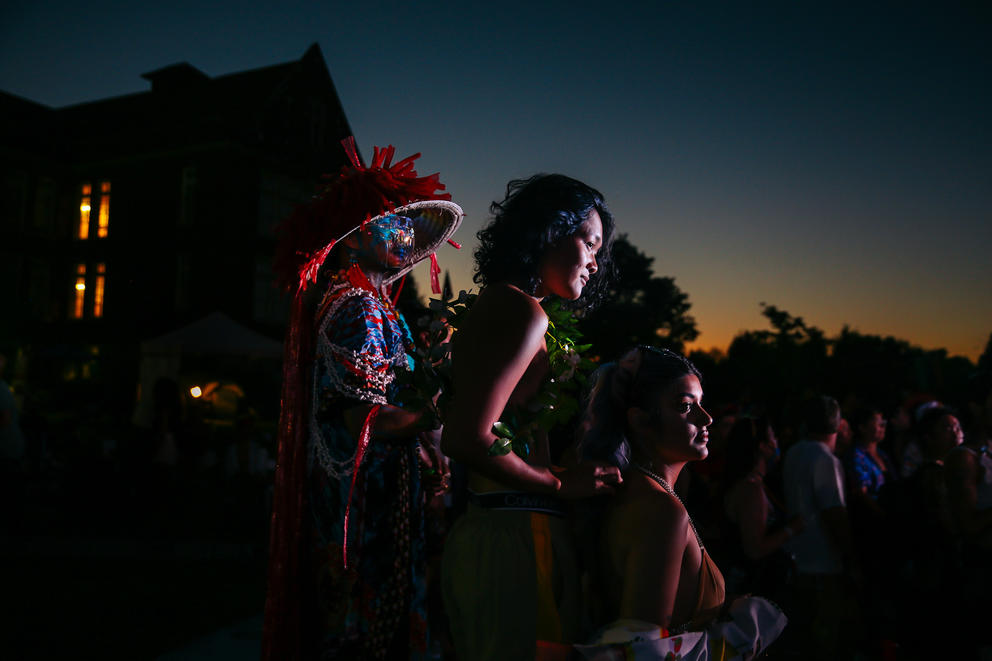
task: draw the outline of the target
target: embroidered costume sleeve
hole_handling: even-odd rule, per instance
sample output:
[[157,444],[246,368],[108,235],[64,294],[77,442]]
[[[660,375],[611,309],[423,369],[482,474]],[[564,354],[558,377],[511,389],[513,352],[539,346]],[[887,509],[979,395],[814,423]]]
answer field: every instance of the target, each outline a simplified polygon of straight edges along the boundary
[[392,386],[395,376],[395,369],[408,369],[407,347],[409,343],[409,332],[396,311],[368,291],[356,288],[337,292],[322,318],[318,329],[315,386],[316,406],[321,409],[336,399],[341,398],[386,405],[392,398]]

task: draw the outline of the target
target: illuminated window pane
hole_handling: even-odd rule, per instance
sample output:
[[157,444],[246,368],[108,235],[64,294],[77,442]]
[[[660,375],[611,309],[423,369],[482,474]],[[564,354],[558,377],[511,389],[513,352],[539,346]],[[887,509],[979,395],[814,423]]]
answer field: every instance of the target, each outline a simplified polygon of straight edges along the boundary
[[73,319],[82,319],[84,312],[85,293],[86,287],[85,276],[86,268],[84,263],[77,266],[77,276],[75,280],[73,306],[71,313]]
[[110,195],[108,193],[101,196],[100,203],[98,221],[98,238],[107,238],[109,227],[110,201]]
[[103,194],[109,193],[111,189],[111,185],[109,181],[105,181],[101,183],[101,193],[105,193]]
[[105,278],[103,264],[98,266],[98,272],[100,275],[96,275],[93,308],[93,317],[96,318],[102,317],[103,313]]
[[82,184],[81,189],[80,214],[78,232],[77,234],[78,238],[84,240],[88,238],[91,206],[91,184]]

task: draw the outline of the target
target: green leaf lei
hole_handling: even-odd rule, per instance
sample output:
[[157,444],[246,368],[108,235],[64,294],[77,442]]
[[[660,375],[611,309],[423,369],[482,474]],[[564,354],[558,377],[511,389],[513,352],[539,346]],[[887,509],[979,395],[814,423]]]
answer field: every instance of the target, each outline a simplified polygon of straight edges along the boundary
[[[496,437],[489,449],[490,456],[504,455],[512,451],[524,459],[529,455],[536,433],[546,433],[559,424],[565,423],[579,412],[579,398],[595,363],[584,356],[591,344],[577,344],[581,336],[574,314],[557,300],[546,300],[542,306],[549,319],[546,340],[550,370],[549,377],[528,405],[505,413],[503,418],[493,425],[492,431]],[[420,407],[430,411],[442,421],[452,393],[451,362],[451,339],[462,324],[477,295],[461,291],[456,299],[431,299],[429,303],[430,315],[418,322],[423,340],[414,352],[412,371],[399,374],[397,379],[401,387],[400,403],[407,407]]]

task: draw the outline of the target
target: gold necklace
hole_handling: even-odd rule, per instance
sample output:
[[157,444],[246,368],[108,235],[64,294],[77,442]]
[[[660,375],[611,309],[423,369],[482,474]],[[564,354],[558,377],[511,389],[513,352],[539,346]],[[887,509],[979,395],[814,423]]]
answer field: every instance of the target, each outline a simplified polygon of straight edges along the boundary
[[638,463],[633,463],[632,465],[658,484],[668,493],[677,500],[682,507],[686,511],[690,526],[695,536],[698,545],[701,551],[704,549],[704,545],[691,517],[688,513],[688,511],[683,502],[673,488],[664,478]]

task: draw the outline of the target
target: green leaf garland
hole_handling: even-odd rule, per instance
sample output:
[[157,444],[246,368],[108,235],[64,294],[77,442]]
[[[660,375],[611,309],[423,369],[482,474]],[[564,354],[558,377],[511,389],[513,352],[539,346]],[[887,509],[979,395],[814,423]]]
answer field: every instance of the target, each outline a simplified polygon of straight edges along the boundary
[[[545,337],[550,368],[549,377],[527,406],[514,409],[493,425],[492,432],[496,436],[488,451],[490,456],[505,455],[512,451],[522,458],[528,458],[536,434],[548,432],[556,426],[565,423],[580,411],[579,396],[595,363],[584,356],[591,344],[577,344],[581,336],[574,314],[557,300],[547,300],[541,304],[548,317],[548,329]],[[451,339],[461,326],[468,312],[478,296],[462,290],[456,299],[430,299],[429,304],[430,315],[419,320],[421,339],[412,356],[412,369],[397,376],[401,405],[408,408],[418,407],[428,410],[442,422],[452,395],[451,356]]]

